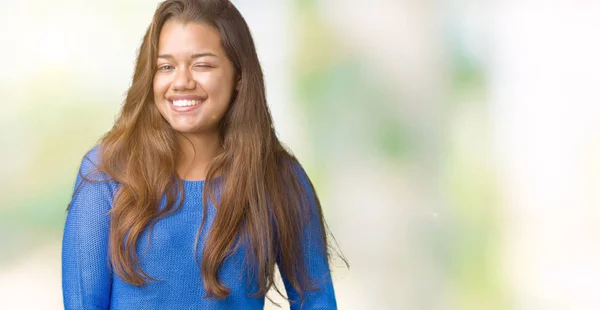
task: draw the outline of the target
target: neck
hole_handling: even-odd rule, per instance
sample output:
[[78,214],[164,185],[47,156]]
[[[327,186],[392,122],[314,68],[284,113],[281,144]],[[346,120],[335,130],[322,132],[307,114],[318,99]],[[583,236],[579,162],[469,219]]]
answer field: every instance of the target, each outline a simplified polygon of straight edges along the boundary
[[221,147],[218,132],[214,133],[202,134],[193,134],[185,133],[179,136],[179,144],[182,150],[182,154],[177,165],[177,172],[180,178],[184,180],[205,180],[209,165],[218,154]]

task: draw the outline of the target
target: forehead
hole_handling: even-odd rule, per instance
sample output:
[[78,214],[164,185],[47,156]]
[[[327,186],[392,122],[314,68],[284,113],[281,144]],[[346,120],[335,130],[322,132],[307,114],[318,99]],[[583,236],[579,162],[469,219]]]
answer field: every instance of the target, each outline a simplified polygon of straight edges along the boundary
[[203,51],[210,51],[214,53],[222,54],[221,38],[219,32],[212,26],[205,23],[193,22],[187,22],[185,23],[175,19],[170,19],[163,26],[160,33],[158,45],[159,54],[165,53],[174,55],[179,54],[191,54]]

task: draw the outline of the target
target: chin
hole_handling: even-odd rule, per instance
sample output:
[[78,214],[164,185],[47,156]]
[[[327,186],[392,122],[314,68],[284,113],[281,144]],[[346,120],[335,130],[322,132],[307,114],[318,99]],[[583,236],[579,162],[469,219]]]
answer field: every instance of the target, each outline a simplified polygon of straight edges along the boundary
[[204,124],[197,124],[193,125],[187,124],[171,124],[171,127],[176,131],[182,133],[201,133],[211,131],[211,128],[209,128]]
[[182,133],[193,133],[200,132],[201,130],[195,127],[175,125],[175,126],[172,125],[171,127],[176,131]]

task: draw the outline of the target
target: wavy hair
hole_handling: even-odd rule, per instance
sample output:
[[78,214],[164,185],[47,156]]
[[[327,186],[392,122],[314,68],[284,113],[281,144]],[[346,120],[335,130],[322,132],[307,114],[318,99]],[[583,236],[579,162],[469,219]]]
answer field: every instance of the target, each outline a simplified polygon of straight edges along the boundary
[[[214,193],[216,186],[212,181],[221,172],[219,188],[221,192],[217,211],[199,263],[197,255],[198,235],[195,244],[195,255],[202,274],[207,297],[223,298],[229,295],[230,290],[219,280],[217,271],[227,257],[241,246],[247,247],[246,267],[259,283],[258,291],[252,296],[265,296],[272,286],[282,296],[274,282],[275,266],[278,260],[280,269],[303,300],[303,291],[316,289],[308,274],[303,256],[302,235],[309,217],[309,201],[315,201],[324,244],[328,245],[328,232],[319,200],[311,182],[313,197],[309,197],[298,178],[298,171],[304,172],[296,158],[278,140],[266,100],[263,75],[248,26],[239,12],[228,0],[168,0],[159,4],[152,21],[145,34],[137,58],[132,83],[114,127],[101,138],[101,160],[96,168],[121,185],[114,198],[111,214],[109,249],[110,261],[114,272],[127,283],[141,287],[154,279],[141,268],[136,249],[136,243],[145,229],[151,229],[157,221],[177,211],[183,203],[183,199],[176,205],[177,197],[184,194],[182,181],[175,170],[182,155],[177,133],[162,116],[153,101],[153,86],[160,30],[167,20],[174,19],[184,22],[198,22],[213,26],[220,34],[222,44],[239,80],[239,88],[219,125],[221,149],[208,168],[203,198],[204,206],[209,198],[217,205]],[[322,254],[330,258],[330,246],[324,246]],[[167,196],[165,208],[159,208],[163,196]],[[204,207],[204,215],[199,232],[205,223],[206,211]]]

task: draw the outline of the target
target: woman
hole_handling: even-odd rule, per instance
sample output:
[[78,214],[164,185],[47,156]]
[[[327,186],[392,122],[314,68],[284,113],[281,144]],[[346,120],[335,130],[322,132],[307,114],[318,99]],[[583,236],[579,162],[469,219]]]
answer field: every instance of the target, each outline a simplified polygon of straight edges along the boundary
[[160,4],[144,37],[137,60],[132,83],[116,124],[83,159],[68,212],[63,239],[63,290],[65,309],[263,309],[265,293],[273,286],[276,264],[280,270],[292,309],[335,309],[336,301],[329,270],[326,228],[318,198],[310,181],[298,161],[285,149],[277,138],[265,97],[263,75],[248,27],[240,13],[228,0],[169,0]]

